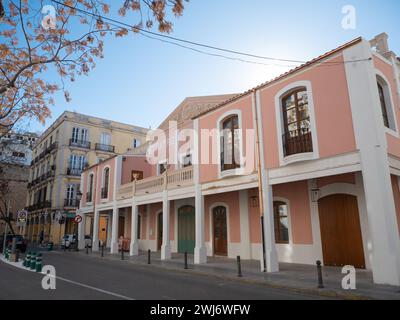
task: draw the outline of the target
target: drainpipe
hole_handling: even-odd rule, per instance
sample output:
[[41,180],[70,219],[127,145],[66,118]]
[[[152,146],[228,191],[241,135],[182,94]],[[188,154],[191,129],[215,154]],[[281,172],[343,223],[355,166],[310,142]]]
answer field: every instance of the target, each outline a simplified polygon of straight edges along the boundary
[[261,232],[262,246],[263,262],[263,272],[266,272],[266,260],[265,239],[264,216],[263,187],[262,180],[261,151],[260,144],[259,127],[258,110],[257,105],[256,90],[253,90],[253,101],[255,108],[254,107],[255,116],[256,138],[256,147],[257,163],[258,179],[259,201]]

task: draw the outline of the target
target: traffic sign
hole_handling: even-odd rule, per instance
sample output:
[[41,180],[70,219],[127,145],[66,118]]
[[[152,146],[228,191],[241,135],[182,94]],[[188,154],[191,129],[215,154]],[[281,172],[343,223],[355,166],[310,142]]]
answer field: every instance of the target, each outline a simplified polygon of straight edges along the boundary
[[82,216],[78,215],[76,215],[74,219],[74,222],[78,224],[82,222],[83,219]]

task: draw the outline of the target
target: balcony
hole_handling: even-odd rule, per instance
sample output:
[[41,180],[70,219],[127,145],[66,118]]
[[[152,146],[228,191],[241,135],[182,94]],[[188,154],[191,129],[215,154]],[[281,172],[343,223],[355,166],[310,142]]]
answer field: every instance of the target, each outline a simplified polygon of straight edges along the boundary
[[115,146],[110,145],[106,145],[97,143],[95,145],[95,150],[100,151],[114,153],[115,151]]
[[67,168],[67,170],[66,174],[69,176],[75,176],[80,177],[83,170],[84,169],[76,168]]
[[65,199],[64,202],[64,207],[73,208],[78,208],[79,206],[79,201],[76,199]]
[[313,152],[312,138],[310,128],[301,128],[303,129],[291,131],[286,133],[282,136],[283,149],[285,157],[291,156],[297,154],[305,153],[309,153]]
[[69,144],[70,146],[75,147],[87,149],[90,149],[91,147],[91,143],[87,141],[72,139],[70,139]]
[[122,185],[119,189],[117,193],[117,199],[123,199],[132,198],[133,196],[137,196],[161,192],[161,191],[166,190],[171,190],[189,186],[193,185],[193,167],[188,167],[183,169],[172,171],[167,172],[160,176],[156,176],[133,182],[128,184]]

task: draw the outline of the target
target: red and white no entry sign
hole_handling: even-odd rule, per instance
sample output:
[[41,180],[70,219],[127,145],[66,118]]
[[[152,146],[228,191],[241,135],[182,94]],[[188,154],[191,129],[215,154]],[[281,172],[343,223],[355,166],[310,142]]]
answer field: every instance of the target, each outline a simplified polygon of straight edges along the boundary
[[81,223],[83,219],[82,216],[78,215],[76,215],[74,219],[74,222],[79,224],[80,223]]

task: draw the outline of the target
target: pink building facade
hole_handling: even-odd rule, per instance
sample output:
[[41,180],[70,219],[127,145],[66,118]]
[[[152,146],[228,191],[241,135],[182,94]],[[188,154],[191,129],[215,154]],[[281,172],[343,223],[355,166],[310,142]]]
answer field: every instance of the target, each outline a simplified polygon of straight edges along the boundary
[[[82,247],[85,234],[93,237],[93,250],[99,250],[100,219],[107,219],[106,242],[112,253],[117,253],[122,241],[128,245],[131,255],[137,255],[143,250],[161,251],[161,259],[170,259],[172,253],[192,253],[196,264],[207,263],[207,256],[222,256],[260,261],[261,270],[279,273],[279,262],[313,264],[318,260],[329,266],[350,266],[371,270],[376,283],[400,285],[400,128],[400,81],[399,60],[387,47],[387,36],[382,34],[370,42],[359,38],[279,77],[241,94],[186,99],[159,128],[166,132],[167,151],[154,164],[145,156],[147,144],[129,154],[115,157],[86,170],[81,177],[82,198],[80,212],[85,218],[79,228],[79,242]],[[194,132],[195,137],[186,143],[178,138],[183,132]],[[167,124],[174,120],[174,127]]]

